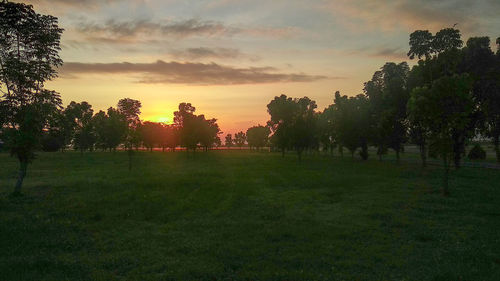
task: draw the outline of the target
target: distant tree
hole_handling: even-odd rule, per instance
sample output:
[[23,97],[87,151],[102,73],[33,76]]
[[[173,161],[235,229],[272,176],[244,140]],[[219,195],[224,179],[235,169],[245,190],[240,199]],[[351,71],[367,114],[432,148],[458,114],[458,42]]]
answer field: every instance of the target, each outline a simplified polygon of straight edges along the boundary
[[165,125],[166,131],[166,146],[170,148],[172,150],[171,151],[175,152],[176,147],[179,145],[180,141],[180,132],[179,127],[174,124],[170,124],[172,125]]
[[259,126],[254,126],[248,129],[247,130],[246,134],[249,147],[253,147],[257,149],[258,150],[262,147],[266,146],[268,143],[269,136],[270,132],[269,128],[266,126],[257,125]]
[[328,106],[330,107],[325,108],[323,112],[319,113],[318,118],[317,129],[318,139],[323,148],[325,152],[331,151],[329,152],[333,154],[333,149],[335,148],[337,140],[335,129],[335,109],[333,105]]
[[217,123],[217,119],[205,119],[204,115],[197,116],[200,120],[199,137],[200,143],[204,148],[206,152],[208,149],[221,143],[219,136],[222,133]]
[[181,144],[189,150],[190,149],[196,150],[199,144],[206,150],[216,144],[220,143],[219,134],[221,133],[216,119],[206,119],[204,115],[195,115],[194,113],[196,109],[189,103],[180,103],[178,111],[174,112],[174,123],[179,128]]
[[145,148],[152,152],[154,148],[160,144],[161,140],[160,138],[162,134],[163,126],[162,124],[156,122],[146,121],[144,122],[143,122],[140,128],[141,135],[143,144]]
[[57,76],[56,68],[63,63],[59,56],[60,46],[60,39],[63,29],[59,28],[57,18],[49,15],[43,15],[36,13],[31,5],[1,1],[0,6],[0,89],[1,93],[0,104],[2,137],[11,153],[18,158],[20,164],[18,179],[15,186],[14,194],[19,194],[25,177],[28,165],[35,157],[35,150],[40,147],[41,138],[51,116],[56,114],[62,103],[59,94],[44,88],[44,84]]
[[338,90],[335,94],[334,104],[333,107],[335,119],[335,130],[339,142],[340,148],[345,147],[350,151],[352,158],[357,149],[361,148],[360,156],[365,160],[368,158],[368,142],[371,132],[370,114],[368,101],[365,95],[360,94],[354,97],[341,96]]
[[120,99],[117,106],[119,113],[126,119],[127,126],[123,142],[124,142],[124,146],[127,151],[129,163],[129,171],[132,167],[132,162],[133,148],[138,146],[140,142],[140,134],[139,130],[140,122],[139,116],[141,112],[140,109],[142,105],[140,101],[128,98]]
[[227,134],[225,138],[225,145],[228,149],[229,148],[233,145],[233,141],[232,136],[231,134]]
[[372,80],[365,83],[364,91],[368,98],[370,106],[370,111],[373,127],[372,142],[378,146],[378,154],[380,158],[387,148],[392,148],[396,153],[396,158],[399,163],[400,153],[403,149],[403,145],[407,139],[407,121],[406,106],[409,98],[409,94],[406,83],[408,78],[409,66],[404,62],[399,64],[393,63],[386,63],[381,69],[374,74]]
[[86,150],[92,150],[95,142],[96,138],[94,131],[92,119],[93,117],[93,110],[91,105],[84,101],[79,103],[72,101],[64,110],[63,112],[68,133],[73,139],[73,143],[74,147],[78,149],[82,152]]
[[432,88],[416,88],[412,91],[408,106],[410,118],[418,119],[422,126],[426,128],[429,132],[429,140],[431,148],[442,158],[444,167],[443,195],[449,195],[448,181],[449,169],[452,156],[454,153],[454,131],[458,129],[462,129],[469,125],[470,117],[474,106],[471,94],[472,85],[470,79],[467,75],[455,75],[450,77],[446,76],[438,79],[434,82]]
[[290,142],[294,147],[297,152],[299,160],[300,161],[302,157],[302,152],[306,149],[314,145],[316,138],[316,126],[317,116],[314,111],[317,106],[314,100],[310,100],[307,96],[299,99],[295,99],[294,102],[296,104],[295,109],[293,113],[293,118],[290,125]]
[[279,148],[282,153],[283,158],[285,154],[285,150],[291,145],[291,128],[296,108],[296,104],[293,99],[286,96],[286,95],[282,95],[274,98],[267,106],[268,112],[271,117],[267,124],[270,129],[272,133],[271,141],[273,145]]
[[235,134],[234,143],[241,149],[244,144],[245,144],[246,140],[246,136],[244,132],[241,131]]
[[123,142],[128,130],[128,125],[126,117],[120,113],[120,111],[112,107],[107,110],[107,113],[101,111],[96,114],[93,119],[97,136],[97,140],[98,146],[104,149],[115,150]]

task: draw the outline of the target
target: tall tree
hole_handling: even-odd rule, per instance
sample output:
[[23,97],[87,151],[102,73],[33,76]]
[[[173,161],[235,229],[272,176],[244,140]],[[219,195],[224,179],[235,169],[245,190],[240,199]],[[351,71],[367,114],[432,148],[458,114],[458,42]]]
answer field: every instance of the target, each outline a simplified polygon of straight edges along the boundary
[[267,106],[268,112],[271,117],[267,124],[270,129],[272,133],[272,140],[273,144],[279,148],[282,153],[282,157],[284,157],[286,149],[291,145],[290,140],[291,128],[294,116],[296,105],[293,99],[286,96],[286,95],[282,95],[274,98]]
[[466,75],[455,75],[453,76],[445,76],[434,81],[432,88],[425,87],[421,88],[416,88],[412,91],[408,106],[410,118],[419,120],[422,126],[426,128],[429,132],[429,137],[430,147],[442,158],[444,167],[443,188],[443,195],[449,195],[448,181],[451,158],[454,153],[454,133],[456,129],[460,130],[468,126],[474,105],[471,93],[471,79]]
[[140,124],[139,116],[141,112],[140,109],[142,105],[140,101],[128,98],[123,99],[119,100],[117,107],[122,116],[124,116],[127,124],[127,129],[125,133],[124,140],[124,145],[127,151],[129,163],[129,171],[132,167],[133,148],[138,146],[140,142],[140,134],[138,129]]
[[371,116],[374,127],[373,141],[378,147],[379,158],[387,148],[392,148],[396,153],[397,162],[399,162],[399,155],[403,148],[403,144],[407,141],[406,107],[409,97],[409,93],[407,89],[407,83],[409,68],[407,64],[404,62],[399,64],[393,63],[386,63],[381,69],[374,74],[372,80],[365,83],[364,91],[368,98],[370,105]]
[[14,193],[19,195],[28,165],[35,157],[35,149],[39,147],[42,132],[46,126],[51,115],[55,114],[60,107],[62,102],[58,93],[44,88],[45,82],[54,79],[57,75],[56,68],[63,63],[59,56],[60,46],[60,39],[63,29],[59,28],[57,18],[49,15],[43,15],[36,13],[31,5],[1,1],[0,6],[0,85],[1,92],[0,107],[4,117],[2,123],[3,136],[12,155],[18,158],[20,165],[18,179],[15,186]]

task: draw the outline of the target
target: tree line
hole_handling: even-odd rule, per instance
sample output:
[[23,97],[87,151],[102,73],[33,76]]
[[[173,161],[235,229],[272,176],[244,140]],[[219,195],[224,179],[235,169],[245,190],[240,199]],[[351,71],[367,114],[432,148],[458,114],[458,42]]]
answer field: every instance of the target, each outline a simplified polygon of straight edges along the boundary
[[467,144],[477,136],[489,137],[495,149],[497,161],[500,162],[499,140],[500,136],[500,38],[496,39],[497,49],[496,54],[491,50],[489,37],[472,37],[464,44],[459,30],[454,28],[445,28],[434,34],[426,30],[418,30],[410,34],[408,55],[410,59],[418,58],[418,63],[411,68],[406,62],[399,63],[389,62],[385,64],[364,84],[363,93],[350,97],[336,92],[332,104],[322,111],[315,111],[316,103],[308,98],[291,98],[284,95],[275,97],[267,106],[271,118],[267,125],[272,130],[271,145],[281,150],[283,154],[288,149],[295,150],[300,158],[304,149],[318,149],[331,150],[338,148],[340,155],[346,147],[353,158],[357,151],[360,157],[365,160],[369,157],[368,146],[375,146],[380,160],[390,148],[395,151],[398,162],[405,143],[418,144],[422,164],[425,168],[428,156],[441,158],[445,169],[443,193],[448,194],[448,175],[451,164],[459,168]]
[[[443,192],[448,194],[448,173],[452,163],[458,168],[465,152],[465,147],[475,136],[482,135],[491,139],[500,163],[500,38],[496,39],[497,49],[496,54],[492,51],[489,37],[472,37],[464,45],[459,29],[444,28],[435,34],[425,30],[418,30],[410,34],[408,58],[419,60],[411,69],[407,63],[386,63],[364,84],[363,92],[355,96],[345,96],[336,91],[332,105],[318,112],[316,102],[307,97],[293,98],[283,95],[275,97],[267,106],[270,119],[265,126],[258,125],[225,138],[225,145],[242,147],[246,142],[257,149],[267,146],[281,151],[284,157],[286,150],[296,150],[299,160],[305,150],[338,150],[342,156],[345,147],[353,158],[356,152],[365,160],[369,157],[368,146],[375,146],[380,160],[390,148],[395,151],[397,159],[407,143],[418,144],[423,167],[429,156],[441,157],[445,170]],[[54,16],[37,14],[30,5],[5,1],[0,3],[0,138],[12,155],[18,158],[20,164],[15,193],[19,193],[28,165],[35,157],[36,149],[57,150],[71,146],[83,152],[95,149],[114,150],[121,145],[128,152],[131,169],[133,151],[142,145],[151,150],[155,147],[174,150],[178,145],[190,150],[222,145],[220,138],[221,132],[216,120],[195,114],[195,107],[188,103],[181,103],[174,115],[174,121],[171,125],[139,120],[141,102],[127,98],[120,100],[116,107],[94,113],[91,104],[72,102],[64,109],[59,93],[45,88],[44,84],[57,76],[57,68],[63,63],[59,55],[62,30]]]

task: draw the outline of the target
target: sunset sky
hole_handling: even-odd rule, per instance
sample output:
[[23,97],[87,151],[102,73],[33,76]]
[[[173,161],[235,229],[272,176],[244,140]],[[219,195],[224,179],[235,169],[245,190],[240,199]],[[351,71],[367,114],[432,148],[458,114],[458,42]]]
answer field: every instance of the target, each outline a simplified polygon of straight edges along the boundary
[[65,64],[60,70],[60,77],[46,86],[60,92],[65,105],[72,101],[88,101],[96,111],[116,105],[119,99],[126,97],[140,100],[143,104],[141,119],[156,121],[171,121],[173,113],[180,102],[191,102],[197,109],[197,113],[216,119],[224,133],[232,133],[269,120],[265,105],[276,95],[284,94],[294,97],[307,96],[316,101],[320,110],[332,103],[333,93],[339,89],[343,94],[352,95],[360,93],[364,82],[370,79],[372,74],[387,61],[401,62],[406,59],[409,33],[417,29],[428,29],[433,32],[457,23],[465,41],[470,36],[500,37],[500,0],[420,0],[398,0],[392,1],[358,0],[320,1],[286,0],[265,1],[257,0],[226,0],[204,1],[170,0],[34,0],[26,2],[34,5],[35,11],[59,17],[60,25],[64,30],[61,56]]

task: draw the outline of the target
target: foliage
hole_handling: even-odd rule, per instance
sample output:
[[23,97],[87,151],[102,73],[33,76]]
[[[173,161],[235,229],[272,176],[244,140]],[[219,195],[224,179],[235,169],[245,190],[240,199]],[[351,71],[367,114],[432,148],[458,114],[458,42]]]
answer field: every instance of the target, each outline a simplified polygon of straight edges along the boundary
[[44,89],[44,83],[51,80],[57,76],[56,68],[62,64],[59,54],[60,46],[60,38],[63,30],[58,27],[58,20],[54,16],[37,14],[30,5],[1,1],[0,6],[0,87],[1,91],[0,106],[0,124],[4,132],[3,137],[12,155],[16,156],[20,163],[19,177],[14,192],[19,194],[28,165],[35,157],[35,150],[39,148],[43,132],[52,116],[56,114],[61,105],[61,100],[57,92]]
[[270,131],[269,127],[259,125],[258,126],[254,126],[248,129],[247,130],[246,134],[247,140],[249,147],[253,147],[257,149],[259,149],[268,145],[268,142]]

